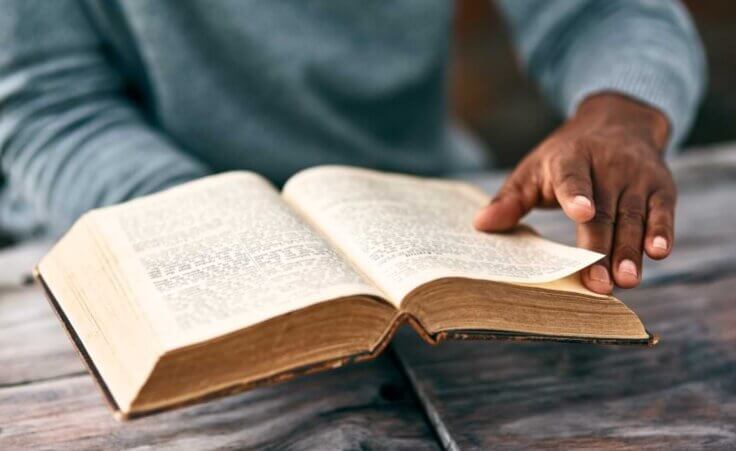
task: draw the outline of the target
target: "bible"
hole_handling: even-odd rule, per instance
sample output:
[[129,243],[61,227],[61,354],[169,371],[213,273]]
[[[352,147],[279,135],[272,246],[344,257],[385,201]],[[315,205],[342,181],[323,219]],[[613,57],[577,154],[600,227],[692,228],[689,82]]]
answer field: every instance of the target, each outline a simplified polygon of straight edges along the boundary
[[525,226],[501,235],[474,231],[471,217],[489,198],[479,189],[464,182],[416,177],[341,166],[319,166],[293,175],[281,192],[258,174],[237,171],[210,176],[121,204],[90,211],[81,217],[37,265],[35,275],[119,419],[134,417],[375,357],[386,346],[398,326],[408,322],[427,343],[436,344],[447,339],[512,339],[650,345],[655,342],[635,313],[614,297],[595,294],[581,284],[578,271],[601,258],[600,254],[547,241]]

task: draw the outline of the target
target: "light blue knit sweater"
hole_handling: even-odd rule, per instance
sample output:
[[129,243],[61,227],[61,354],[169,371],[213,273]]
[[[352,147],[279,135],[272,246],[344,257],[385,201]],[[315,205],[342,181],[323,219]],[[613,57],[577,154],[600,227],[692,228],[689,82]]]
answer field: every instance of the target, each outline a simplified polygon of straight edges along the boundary
[[[454,165],[449,142],[445,90],[452,3],[444,0],[347,1],[343,0],[203,1],[163,0],[2,0],[0,12],[0,229],[18,237],[45,232],[59,234],[86,210],[141,195],[215,171],[246,169],[257,171],[279,183],[299,169],[316,164],[341,163],[425,174],[438,174]],[[570,114],[584,97],[600,91],[619,91],[659,108],[670,118],[675,146],[689,128],[704,80],[704,59],[699,39],[683,6],[669,0],[508,0],[499,4],[512,29],[519,52],[527,70],[564,114]]]

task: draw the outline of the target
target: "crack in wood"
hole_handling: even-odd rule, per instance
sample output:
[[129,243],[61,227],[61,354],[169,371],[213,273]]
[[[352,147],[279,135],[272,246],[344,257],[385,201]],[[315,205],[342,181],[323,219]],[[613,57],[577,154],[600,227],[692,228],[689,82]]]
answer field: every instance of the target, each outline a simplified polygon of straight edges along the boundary
[[60,380],[74,378],[82,376],[89,376],[87,371],[82,370],[80,371],[52,376],[50,377],[41,377],[33,379],[25,380],[9,383],[0,383],[0,390],[10,389],[34,384]]
[[390,343],[385,351],[406,382],[416,402],[421,408],[424,414],[425,420],[431,427],[437,442],[442,445],[443,449],[451,451],[455,451],[459,449],[453,440],[444,424],[424,391],[422,390],[411,369],[403,360],[400,353]]

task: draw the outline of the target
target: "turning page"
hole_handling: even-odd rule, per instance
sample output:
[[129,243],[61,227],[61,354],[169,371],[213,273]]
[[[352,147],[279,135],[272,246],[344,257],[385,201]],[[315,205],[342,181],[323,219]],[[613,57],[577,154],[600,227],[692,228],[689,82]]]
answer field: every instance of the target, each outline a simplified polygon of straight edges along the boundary
[[356,294],[383,296],[282,200],[277,190],[263,178],[253,173],[231,172],[202,179],[147,197],[97,211],[91,218],[104,243],[108,243],[126,281],[130,281],[131,297],[138,302],[148,318],[155,318],[152,326],[168,343],[171,348],[221,335],[318,302]]
[[601,254],[548,241],[525,229],[507,234],[489,234],[476,231],[472,225],[473,214],[489,200],[481,191],[466,183],[442,180],[434,180],[339,166],[325,166],[306,170],[291,178],[283,190],[284,198],[298,209],[384,291],[388,293],[393,303],[399,303],[412,289],[437,278],[460,277],[526,284],[536,284],[562,279],[599,260]]

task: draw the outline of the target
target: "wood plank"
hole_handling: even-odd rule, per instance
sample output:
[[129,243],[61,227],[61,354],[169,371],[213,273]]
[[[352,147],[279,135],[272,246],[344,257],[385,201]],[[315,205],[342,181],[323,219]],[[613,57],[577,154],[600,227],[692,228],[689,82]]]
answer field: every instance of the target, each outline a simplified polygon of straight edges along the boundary
[[50,246],[49,242],[35,241],[4,249],[0,253],[0,387],[28,383],[34,381],[84,373],[84,366],[70,345],[67,337],[38,287],[28,284],[34,282],[30,279],[32,268]]
[[[731,445],[734,431],[716,420],[709,426],[706,421],[720,415],[733,423],[733,367],[732,355],[707,340],[676,341],[663,356],[645,358],[618,351],[562,346],[489,344],[453,343],[434,349],[412,343],[416,337],[403,331],[397,345],[404,363],[448,445],[491,446],[503,441],[486,441],[496,430],[509,446],[551,444],[588,447],[604,443],[626,446],[673,443]],[[0,449],[35,445],[62,448],[156,445],[167,447],[264,446],[353,448],[362,446],[436,448],[432,435],[409,393],[410,389],[385,356],[374,362],[332,372],[123,425],[113,421],[80,364],[36,288],[16,288],[27,270],[22,268],[0,284],[0,369],[0,419]],[[736,151],[729,149],[679,164],[675,171],[681,190],[678,224],[678,245],[659,273],[649,265],[647,272],[658,284],[698,269],[703,276],[729,267],[733,238],[728,224],[736,224],[732,180],[736,166]],[[530,219],[546,235],[570,241],[573,227],[558,214],[538,211]],[[685,311],[680,326],[654,330],[667,336],[682,327],[694,336],[705,327],[700,320],[695,327],[688,317],[700,311]],[[693,408],[697,421],[690,429],[673,413]],[[439,391],[422,377],[439,373]],[[483,179],[486,185],[500,182],[499,176]],[[642,408],[652,421],[641,422]],[[587,430],[577,424],[589,418]],[[448,397],[455,405],[443,410]],[[441,380],[455,377],[449,387]],[[723,316],[733,323],[733,311]],[[664,381],[658,392],[650,387]],[[306,427],[307,435],[293,432]],[[544,383],[553,383],[549,390],[543,390]],[[486,366],[475,367],[482,358]],[[551,409],[561,400],[560,410]],[[496,366],[509,369],[498,373]],[[663,344],[653,352],[661,353]]]
[[419,449],[437,449],[437,443],[409,387],[388,358],[294,381],[194,407],[122,424],[114,420],[38,288],[31,286],[4,290],[0,302],[0,449],[43,447],[60,449],[130,447],[146,445],[190,449],[218,447],[256,447],[276,445],[300,449],[319,447],[357,448],[363,445]]
[[72,347],[59,322],[37,286],[13,287],[0,290],[0,387],[83,373],[85,369],[83,364]]
[[32,269],[51,246],[51,242],[39,240],[40,241],[31,241],[6,248],[0,247],[0,298],[3,291],[11,288],[15,288],[31,281]]
[[[644,266],[642,286],[664,283],[671,280],[681,280],[717,272],[736,272],[736,233],[733,226],[736,222],[736,143],[691,152],[671,161],[672,172],[678,185],[679,193],[675,227],[676,233],[675,246],[670,257],[662,261],[654,261],[647,258]],[[535,210],[524,220],[546,237],[564,243],[575,245],[574,225],[560,210]],[[465,177],[469,180],[480,185],[489,193],[495,193],[505,178],[505,172]]]
[[704,447],[736,449],[736,287],[736,276],[732,276],[699,283],[686,283],[636,290],[629,293],[629,303],[653,331],[661,335],[662,342],[654,348],[627,348],[550,344],[447,342],[435,348],[428,347],[409,331],[402,330],[393,344],[446,447],[463,449],[530,448],[700,449]]
[[375,361],[351,366],[195,406],[123,423],[115,421],[89,376],[82,375],[0,389],[0,449],[111,449],[143,447],[192,450],[221,448],[336,449],[440,449],[431,429],[405,380],[387,356]]
[[99,391],[93,383],[38,288],[31,286],[4,290],[0,300],[0,449],[35,448],[72,449],[150,446],[169,448],[200,449],[218,447],[262,447],[275,446],[296,449],[330,448],[345,449],[368,447],[418,449],[439,449],[434,434],[404,377],[396,368],[390,357],[296,380],[282,385],[259,389],[241,395],[122,424],[114,420]]

